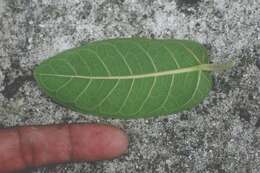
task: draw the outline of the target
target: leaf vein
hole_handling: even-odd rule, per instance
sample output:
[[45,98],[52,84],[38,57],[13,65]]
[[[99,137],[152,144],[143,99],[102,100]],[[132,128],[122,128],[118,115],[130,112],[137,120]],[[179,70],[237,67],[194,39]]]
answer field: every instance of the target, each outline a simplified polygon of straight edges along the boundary
[[205,73],[203,73],[202,76],[206,79],[208,84],[209,84],[210,87],[211,85],[211,81],[207,78]]
[[177,68],[181,68],[181,67],[176,58],[175,53],[166,46],[164,46],[164,47],[168,52],[171,56],[171,57],[174,61],[177,67]]
[[82,56],[79,54],[81,53],[75,52],[76,56],[77,54],[79,58],[87,68],[88,70],[89,68],[90,75],[92,75],[91,70],[89,66]]
[[129,90],[127,94],[127,95],[122,103],[122,104],[117,112],[120,113],[118,112],[122,112],[121,111],[127,102],[132,91],[135,81],[135,79],[133,79],[131,83],[130,89]]
[[106,100],[114,91],[118,85],[120,81],[121,80],[117,80],[117,81],[113,87],[103,99],[95,106],[89,109],[95,109],[103,104]]
[[46,64],[48,63],[44,64],[45,65],[49,66],[55,73],[56,75],[57,73],[57,72],[54,67],[53,67],[51,63]]
[[[56,92],[56,89],[51,89],[44,83],[46,82],[41,81],[41,80],[40,76],[42,75],[37,74],[38,77],[39,75],[39,82],[48,90],[52,92]],[[42,64],[48,66],[56,73],[57,73],[55,69],[53,68],[51,64],[46,64],[48,63],[44,64]],[[69,80],[69,79],[68,78],[68,80]]]
[[105,44],[110,45],[120,56],[124,62],[127,67],[130,74],[131,74],[132,76],[133,72],[126,60],[126,57],[125,57],[117,46],[116,44],[110,43],[106,42],[108,43],[102,43]]
[[74,75],[78,75],[77,71],[76,70],[72,64],[71,63],[71,62],[65,59],[59,59],[69,66],[69,68],[73,71]]
[[73,101],[73,102],[76,106],[78,99],[79,101],[79,99],[85,92],[89,87],[91,84],[93,80],[91,78],[84,88],[78,95],[78,97],[77,95]]
[[172,92],[170,91],[174,89],[171,87],[174,87],[174,84],[175,76],[173,75],[172,74],[171,81],[169,88],[167,92],[167,94],[162,103],[160,106],[157,106],[159,107],[153,110],[149,113],[148,114],[150,114],[152,112],[154,112],[162,108],[163,107],[164,107],[168,100],[170,95],[172,95],[170,93]]
[[102,59],[98,54],[98,53],[93,50],[92,51],[89,47],[88,49],[83,50],[85,51],[86,50],[94,54],[95,54],[98,59],[102,64],[108,74],[108,76],[111,76],[112,75],[109,69],[105,63]]
[[175,42],[180,45],[192,55],[196,60],[199,64],[203,64],[201,62],[195,53],[189,48],[182,43],[180,42]]
[[192,100],[196,94],[199,88],[199,86],[201,78],[202,71],[199,71],[198,76],[198,77],[195,89],[192,94],[189,100],[182,105],[182,107],[184,107],[191,102],[189,101],[193,101]]
[[154,76],[152,85],[148,93],[143,102],[139,108],[135,113],[132,114],[135,115],[136,115],[141,112],[145,104],[146,104],[150,97],[153,89],[157,80],[157,77],[155,77]]
[[165,76],[174,74],[178,74],[191,72],[198,71],[203,71],[205,68],[205,71],[207,71],[206,67],[211,64],[201,64],[203,65],[199,65],[177,69],[165,71],[150,73],[133,75],[117,76],[82,76],[78,75],[78,76],[67,75],[63,75],[43,73],[39,73],[36,75],[45,76],[62,77],[66,77],[70,78],[71,77],[75,78],[88,79],[97,79],[108,80],[123,79],[127,80],[128,79],[133,79],[148,78],[161,76]]
[[55,94],[57,98],[57,93],[63,88],[67,86],[73,79],[74,78],[70,78],[69,80],[65,82],[65,83],[55,90]]
[[154,61],[151,56],[149,52],[146,50],[145,49],[142,45],[136,42],[135,41],[136,44],[139,48],[140,49],[143,51],[148,58],[152,64],[153,67],[156,73],[158,71]]

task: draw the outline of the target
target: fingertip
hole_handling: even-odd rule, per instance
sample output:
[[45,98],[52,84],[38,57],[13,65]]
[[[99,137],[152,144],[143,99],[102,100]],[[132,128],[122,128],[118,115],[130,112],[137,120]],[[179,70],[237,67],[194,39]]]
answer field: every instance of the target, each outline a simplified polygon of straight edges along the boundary
[[101,160],[109,160],[120,156],[123,154],[127,153],[128,147],[128,137],[126,133],[120,129],[112,126],[107,125],[103,125],[91,124],[93,125],[78,126],[72,126],[72,130],[73,136],[72,134],[73,151],[74,159],[83,161],[84,160],[92,161]]
[[128,151],[128,145],[129,143],[127,134],[123,131],[118,129],[113,133],[109,134],[110,137],[111,135],[110,141],[110,145],[108,149],[109,150],[113,153],[115,157],[118,156],[123,155],[121,154],[126,154]]

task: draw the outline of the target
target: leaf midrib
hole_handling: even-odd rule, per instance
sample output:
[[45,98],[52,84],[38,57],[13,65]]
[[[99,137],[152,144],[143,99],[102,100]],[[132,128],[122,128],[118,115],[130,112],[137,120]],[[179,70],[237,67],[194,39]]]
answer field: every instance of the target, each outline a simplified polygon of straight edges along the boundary
[[212,71],[209,67],[213,64],[202,64],[200,65],[199,65],[188,67],[171,70],[158,72],[142,74],[133,75],[115,76],[91,76],[73,75],[54,74],[46,73],[37,73],[36,71],[36,75],[50,77],[56,77],[71,78],[88,79],[92,79],[109,80],[113,80],[134,79],[138,79],[154,77],[162,76],[166,76],[176,74],[192,72],[197,71]]

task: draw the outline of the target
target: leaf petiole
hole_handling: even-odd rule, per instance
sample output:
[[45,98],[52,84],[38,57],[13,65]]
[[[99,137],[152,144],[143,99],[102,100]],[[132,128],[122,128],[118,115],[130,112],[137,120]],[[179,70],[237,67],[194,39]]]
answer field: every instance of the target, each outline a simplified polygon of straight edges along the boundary
[[233,62],[228,62],[230,63],[222,64],[204,64],[197,66],[198,68],[199,69],[203,71],[213,71],[220,72],[231,68],[236,64]]

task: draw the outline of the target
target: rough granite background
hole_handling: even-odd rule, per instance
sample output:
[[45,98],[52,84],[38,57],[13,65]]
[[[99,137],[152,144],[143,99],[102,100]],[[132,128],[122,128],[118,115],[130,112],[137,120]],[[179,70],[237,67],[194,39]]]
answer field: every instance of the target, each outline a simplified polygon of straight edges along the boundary
[[[200,173],[204,172],[213,173],[260,173],[260,4],[259,0],[116,0],[65,0],[61,1],[53,0],[0,0],[0,127],[57,123],[88,122],[99,122],[111,124],[124,129],[129,134],[130,142],[128,154],[112,161],[103,161],[92,163],[67,164],[36,169],[27,171],[34,173],[76,173],[80,172],[107,173]],[[61,51],[93,41],[110,38],[129,37],[134,36],[156,38],[176,38],[197,40],[205,45],[209,50],[211,62],[227,62],[231,60],[236,62],[234,68],[223,73],[214,74],[214,87],[203,103],[191,110],[168,116],[157,118],[130,120],[105,119],[79,114],[54,103],[40,91],[32,76],[32,71],[37,64]]]

